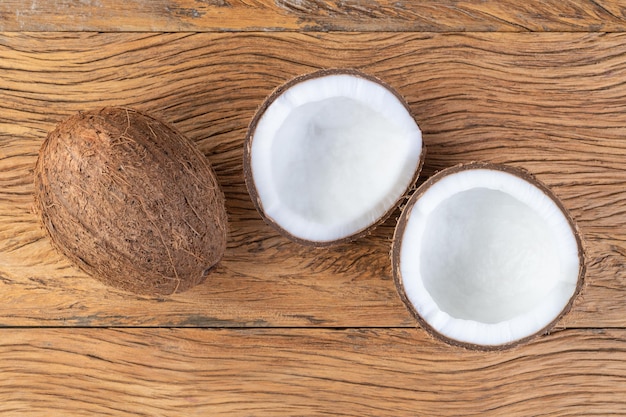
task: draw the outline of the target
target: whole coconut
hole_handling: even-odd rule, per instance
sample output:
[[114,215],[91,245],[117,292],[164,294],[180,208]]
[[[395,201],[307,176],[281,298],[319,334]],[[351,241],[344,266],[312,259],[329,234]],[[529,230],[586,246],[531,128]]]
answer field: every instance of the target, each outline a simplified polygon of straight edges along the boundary
[[48,136],[41,148],[35,171],[36,204],[44,226],[55,245],[81,269],[109,285],[140,294],[161,295],[184,291],[203,281],[212,267],[222,258],[226,247],[227,219],[223,195],[209,162],[193,143],[172,127],[146,114],[128,108],[105,108],[97,111],[82,112],[63,121]]

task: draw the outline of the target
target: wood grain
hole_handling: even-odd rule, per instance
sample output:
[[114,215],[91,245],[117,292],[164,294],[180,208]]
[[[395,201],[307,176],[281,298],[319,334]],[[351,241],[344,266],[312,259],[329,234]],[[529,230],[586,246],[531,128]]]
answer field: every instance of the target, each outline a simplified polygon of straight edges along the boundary
[[[349,33],[340,34],[260,33],[216,34],[156,33],[5,33],[0,35],[0,326],[285,326],[394,327],[415,325],[399,300],[392,281],[388,254],[396,215],[364,240],[330,249],[312,250],[286,241],[264,225],[246,193],[242,171],[242,145],[247,126],[256,108],[270,91],[290,77],[324,67],[354,67],[381,78],[403,93],[423,131],[428,152],[423,177],[460,162],[476,160],[513,164],[527,169],[552,188],[578,223],[586,242],[588,265],[585,287],[572,312],[559,325],[566,327],[626,327],[626,209],[626,82],[626,35],[618,34],[527,33],[441,34]],[[174,124],[195,142],[213,163],[226,195],[231,231],[226,257],[206,283],[187,293],[160,299],[133,296],[104,287],[77,270],[52,248],[32,211],[32,176],[38,150],[48,131],[62,118],[77,111],[106,105],[124,105],[147,111]]]
[[0,4],[0,31],[217,31],[425,31],[430,32],[507,31],[623,32],[626,27],[626,10],[622,1],[616,0],[530,0],[522,2],[514,0],[466,1],[452,0],[402,1],[390,0],[156,0],[151,1],[137,0],[3,0]]
[[[626,415],[626,36],[626,8],[621,0],[487,0],[0,0],[0,415],[5,416],[377,416],[594,416]],[[522,166],[553,188],[578,223],[585,239],[588,262],[585,286],[573,309],[551,334],[504,352],[471,352],[431,339],[406,312],[394,288],[388,254],[397,213],[367,238],[331,249],[311,250],[286,241],[262,223],[245,190],[242,171],[242,146],[247,126],[260,102],[277,86],[296,75],[328,67],[353,67],[382,78],[405,96],[423,132],[428,151],[422,179],[457,163],[477,160]],[[133,106],[172,123],[193,140],[213,164],[226,194],[231,230],[226,257],[206,283],[178,296],[157,298],[139,297],[108,288],[78,270],[52,248],[33,211],[33,170],[40,145],[57,122],[76,111],[107,105]]]
[[0,412],[4,415],[36,416],[63,415],[81,416],[104,415],[127,416],[322,416],[433,416],[437,415],[524,416],[624,415],[626,411],[626,330],[571,330],[559,332],[521,348],[501,353],[481,353],[442,347],[418,330],[384,329],[306,330],[92,329],[42,329],[36,332],[26,329],[2,329],[0,334]]

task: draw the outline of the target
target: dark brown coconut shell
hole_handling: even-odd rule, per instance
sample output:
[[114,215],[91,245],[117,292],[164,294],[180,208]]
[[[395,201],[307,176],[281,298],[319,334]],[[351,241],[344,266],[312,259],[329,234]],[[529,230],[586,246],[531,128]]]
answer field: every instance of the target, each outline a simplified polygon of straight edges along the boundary
[[213,171],[206,158],[191,141],[169,125],[135,110],[123,108],[106,108],[96,111],[82,112],[63,121],[48,136],[41,148],[35,171],[36,206],[45,228],[55,246],[85,272],[112,286],[138,294],[161,295],[184,291],[203,281],[209,271],[223,256],[226,244],[227,220],[223,195]]
[[[432,176],[420,186],[410,198],[403,210],[397,224],[392,241],[391,258],[393,277],[399,295],[406,307],[415,318],[420,326],[426,330],[430,335],[449,344],[473,350],[502,350],[523,344],[540,335],[547,334],[570,310],[576,298],[583,288],[586,265],[585,261],[584,244],[580,231],[569,213],[562,203],[545,184],[541,182],[525,169],[498,164],[479,162],[471,162],[451,167],[438,172]],[[427,321],[423,319],[405,293],[400,266],[400,256],[403,236],[413,207],[416,203],[432,185],[447,176],[473,169],[484,169],[508,173],[521,178],[535,186],[553,201],[564,215],[570,226],[577,243],[579,264],[579,274],[576,288],[573,294],[558,316],[542,329],[535,333],[507,344],[495,345],[480,345],[458,341],[441,334],[430,325]]]
[[315,241],[307,240],[294,236],[282,227],[272,218],[265,213],[262,202],[258,194],[255,184],[251,161],[251,149],[257,125],[265,112],[276,99],[293,86],[305,81],[331,75],[349,75],[362,78],[379,84],[394,94],[410,115],[411,111],[405,99],[398,92],[385,82],[373,76],[354,69],[329,68],[298,76],[278,87],[265,99],[256,112],[249,126],[245,140],[243,163],[245,181],[248,192],[256,209],[265,222],[282,235],[293,241],[302,245],[314,247],[325,247],[332,246],[353,241],[359,238],[369,235],[373,229],[385,221],[393,212],[408,196],[415,186],[424,162],[426,151],[423,141],[422,148],[419,162],[412,179],[403,196],[385,213],[376,221],[369,226],[347,237],[331,241]]

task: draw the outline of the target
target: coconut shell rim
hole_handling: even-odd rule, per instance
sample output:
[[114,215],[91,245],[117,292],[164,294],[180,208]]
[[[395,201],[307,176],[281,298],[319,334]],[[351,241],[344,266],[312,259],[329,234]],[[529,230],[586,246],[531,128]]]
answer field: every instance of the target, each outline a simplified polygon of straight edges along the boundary
[[244,141],[243,162],[243,167],[245,184],[255,208],[264,221],[281,235],[296,243],[306,246],[318,248],[329,247],[351,242],[368,235],[378,226],[386,221],[391,215],[408,197],[415,188],[425,160],[426,148],[423,139],[418,163],[413,176],[403,193],[392,206],[376,220],[366,227],[348,236],[333,240],[325,241],[319,241],[304,239],[293,235],[286,230],[272,218],[265,213],[261,199],[256,189],[251,162],[251,147],[258,122],[275,100],[290,88],[302,82],[331,75],[348,75],[361,78],[379,84],[393,94],[403,106],[411,117],[415,120],[407,101],[399,92],[384,81],[374,76],[353,68],[327,68],[293,77],[277,87],[268,95],[257,109],[248,127]]
[[[563,317],[569,313],[585,285],[586,263],[585,242],[579,228],[571,215],[560,200],[549,187],[524,168],[504,164],[473,161],[467,163],[463,163],[440,170],[427,179],[411,196],[404,207],[396,225],[392,239],[391,254],[392,273],[395,286],[399,296],[406,308],[424,330],[434,338],[450,345],[476,351],[501,351],[523,345],[535,338],[549,333]],[[443,178],[453,174],[474,169],[485,169],[503,172],[514,175],[530,183],[536,187],[555,203],[567,221],[574,236],[578,250],[579,271],[575,290],[558,315],[541,329],[527,336],[508,342],[495,345],[479,344],[460,341],[444,335],[435,329],[421,316],[407,296],[405,292],[400,269],[400,256],[403,237],[412,209],[416,203],[430,187]]]

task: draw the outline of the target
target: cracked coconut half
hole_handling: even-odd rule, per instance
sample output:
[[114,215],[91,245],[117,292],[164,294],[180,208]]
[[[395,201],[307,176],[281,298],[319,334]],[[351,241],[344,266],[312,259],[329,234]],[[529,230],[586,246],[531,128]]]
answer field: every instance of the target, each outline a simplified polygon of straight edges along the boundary
[[582,244],[575,224],[562,205],[549,189],[524,170],[501,165],[470,163],[441,171],[424,183],[409,200],[399,220],[394,237],[392,260],[394,278],[403,301],[422,326],[432,334],[449,343],[476,349],[498,349],[515,345],[548,331],[570,308],[582,285],[585,267]]
[[314,246],[326,246],[352,240],[364,235],[387,217],[415,182],[420,170],[424,154],[421,132],[403,98],[389,86],[375,78],[354,70],[323,70],[293,79],[273,92],[262,105],[253,119],[248,132],[244,154],[244,166],[246,183],[254,204],[265,221],[285,236],[302,244]]

